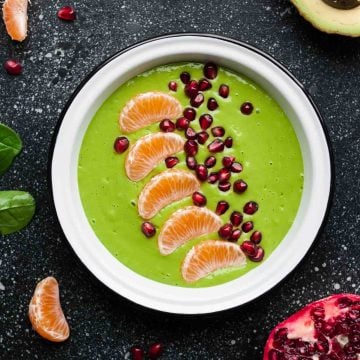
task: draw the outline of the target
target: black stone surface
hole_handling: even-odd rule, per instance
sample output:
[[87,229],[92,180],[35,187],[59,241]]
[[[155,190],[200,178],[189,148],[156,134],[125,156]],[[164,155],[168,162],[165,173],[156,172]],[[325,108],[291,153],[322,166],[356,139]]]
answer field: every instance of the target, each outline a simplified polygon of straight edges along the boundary
[[[359,293],[360,219],[360,101],[359,97],[360,63],[360,40],[328,35],[318,32],[302,19],[288,0],[226,0],[222,1],[162,0],[85,0],[72,2],[78,13],[78,20],[73,23],[64,23],[57,19],[56,11],[65,1],[33,0],[29,8],[29,38],[22,44],[13,44],[6,35],[4,25],[0,24],[0,62],[14,56],[24,63],[24,74],[13,78],[0,69],[0,121],[11,126],[21,134],[25,148],[10,170],[0,181],[0,189],[22,189],[30,191],[37,200],[37,214],[30,226],[21,232],[0,238],[0,359],[129,359],[129,346],[136,344],[146,347],[153,341],[162,341],[166,349],[162,359],[230,359],[253,360],[262,359],[262,350],[269,331],[281,320],[310,301],[338,292]],[[335,156],[336,192],[327,224],[314,248],[297,270],[278,287],[250,305],[219,315],[197,318],[182,318],[145,310],[114,294],[95,279],[79,261],[61,234],[48,194],[47,169],[48,150],[59,114],[73,91],[88,72],[113,53],[140,40],[167,33],[185,31],[214,33],[245,41],[269,53],[284,64],[309,90],[321,111],[329,130]],[[58,345],[45,342],[32,330],[27,319],[28,304],[36,283],[47,275],[54,275],[60,282],[63,308],[70,323],[72,334],[69,341]]]

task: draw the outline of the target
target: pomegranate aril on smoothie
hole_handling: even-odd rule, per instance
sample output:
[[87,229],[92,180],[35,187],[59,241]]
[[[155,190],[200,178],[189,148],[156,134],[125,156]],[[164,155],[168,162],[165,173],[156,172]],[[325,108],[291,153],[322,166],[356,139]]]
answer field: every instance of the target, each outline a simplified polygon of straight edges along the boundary
[[222,84],[221,86],[220,84],[219,91],[219,95],[224,98],[227,98],[229,95],[229,86],[228,86],[224,84]]
[[246,182],[242,180],[236,180],[233,185],[233,189],[235,193],[241,194],[241,193],[245,192],[248,186]]
[[218,107],[219,106],[215,98],[209,98],[207,104],[208,109],[212,111],[216,110]]
[[249,256],[255,256],[258,250],[257,251],[257,246],[253,242],[246,240],[240,245],[240,247],[245,254]]
[[258,204],[257,203],[253,201],[248,201],[244,206],[243,210],[245,214],[252,215],[256,212],[257,212],[258,208]]
[[116,138],[114,144],[114,148],[115,152],[119,153],[119,154],[123,153],[128,149],[129,145],[129,140],[125,137],[121,136],[123,137],[120,137]]
[[199,192],[194,192],[192,196],[193,204],[197,206],[202,207],[206,205],[207,201],[206,197],[203,194]]
[[233,145],[233,141],[232,137],[227,137],[225,140],[224,145],[225,143],[226,148],[231,148]]
[[215,153],[222,152],[224,149],[224,144],[222,140],[217,138],[218,139],[213,140],[208,146],[208,150],[213,153]]
[[243,222],[242,228],[243,232],[247,233],[253,230],[253,223],[252,221],[248,221],[244,223]]
[[262,238],[262,233],[259,231],[254,231],[251,236],[250,239],[250,240],[256,244],[259,244],[261,242]]
[[187,83],[184,90],[187,97],[192,98],[196,96],[199,92],[198,86],[198,82],[196,80],[192,80]]
[[177,83],[174,81],[170,81],[168,84],[169,91],[170,90],[176,92],[177,90]]
[[225,182],[229,180],[231,176],[231,174],[229,170],[225,168],[223,168],[218,171],[218,178],[220,183],[221,183]]
[[163,132],[171,132],[175,131],[176,127],[175,123],[168,119],[165,119],[160,122],[159,127]]
[[218,69],[217,65],[211,62],[205,64],[203,72],[205,77],[212,80],[216,78],[218,73]]
[[196,158],[192,156],[188,156],[186,159],[186,163],[187,167],[191,170],[195,170],[196,166],[197,166],[197,162]]
[[185,117],[181,117],[177,119],[176,124],[176,128],[179,130],[185,130],[189,127],[190,121]]
[[226,181],[219,183],[218,186],[219,190],[223,192],[225,192],[229,191],[231,187],[231,183]]
[[215,184],[218,180],[218,173],[216,172],[211,172],[208,177],[208,183],[213,184]]
[[225,168],[231,168],[231,167],[235,160],[235,157],[231,156],[226,156],[222,159],[222,163]]
[[209,114],[204,114],[200,116],[199,121],[200,126],[202,130],[206,130],[210,127],[213,122],[213,117]]
[[215,166],[216,164],[216,158],[214,156],[210,156],[205,160],[204,164],[207,168],[211,168]]
[[246,115],[250,115],[252,113],[254,109],[253,105],[249,102],[246,102],[242,104],[240,109],[242,113],[242,114]]
[[195,169],[196,175],[198,179],[198,180],[203,181],[207,180],[208,175],[208,171],[205,165],[198,164]]
[[211,130],[212,135],[215,137],[221,137],[225,135],[225,129],[223,127],[219,126],[215,127],[214,126]]
[[198,93],[196,96],[192,97],[190,102],[191,106],[198,108],[204,101],[204,95],[202,93]]
[[239,227],[243,220],[243,215],[239,212],[238,211],[233,211],[230,217],[230,220],[233,225],[237,227],[238,225]]
[[188,107],[184,109],[183,113],[184,117],[188,119],[189,121],[193,121],[195,119],[196,115],[196,110],[192,108]]
[[184,84],[188,84],[191,78],[190,74],[187,72],[182,72],[180,75],[180,79],[183,83]]
[[221,238],[225,239],[229,239],[232,234],[233,228],[231,224],[227,223],[220,227],[218,234]]
[[243,232],[239,229],[234,229],[232,233],[228,240],[232,242],[237,242],[239,239],[242,233]]
[[197,134],[197,139],[198,143],[203,145],[204,144],[205,144],[209,137],[209,135],[206,131],[202,131]]
[[255,254],[250,256],[249,254],[249,259],[254,262],[258,262],[262,261],[265,255],[265,251],[264,250],[261,246],[257,246]]
[[223,200],[222,200],[217,203],[216,209],[215,211],[217,215],[221,215],[225,213],[229,208],[229,203]]
[[234,162],[231,166],[230,168],[233,173],[240,173],[243,169],[242,165],[240,163],[236,162]]
[[141,229],[144,235],[149,238],[154,236],[156,232],[156,228],[155,227],[152,223],[148,222],[143,222],[141,226]]
[[212,85],[207,79],[200,79],[198,85],[199,91],[205,91],[211,89]]
[[198,151],[198,145],[195,140],[187,140],[184,145],[184,150],[186,154],[186,155],[192,157],[196,155]]
[[179,163],[179,159],[178,158],[173,156],[174,157],[169,157],[165,159],[165,163],[167,168],[172,168]]
[[191,127],[188,127],[185,131],[185,137],[189,140],[195,140],[197,138],[197,134],[195,130]]

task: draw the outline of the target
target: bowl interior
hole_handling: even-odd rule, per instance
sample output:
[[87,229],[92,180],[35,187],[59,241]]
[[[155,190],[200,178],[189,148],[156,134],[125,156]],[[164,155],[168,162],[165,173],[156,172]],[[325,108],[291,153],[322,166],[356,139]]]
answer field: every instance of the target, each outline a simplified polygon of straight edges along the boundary
[[[146,307],[168,312],[184,314],[208,313],[228,309],[248,302],[268,291],[292,271],[305,255],[313,242],[321,226],[328,206],[331,184],[331,164],[328,146],[318,114],[300,86],[275,62],[267,57],[249,48],[230,41],[204,36],[183,35],[166,37],[145,42],[117,55],[101,67],[81,86],[65,112],[57,136],[51,166],[52,188],[56,210],[62,227],[67,238],[81,260],[98,279],[121,295]],[[83,137],[92,118],[103,102],[122,84],[136,75],[159,65],[182,61],[191,61],[200,62],[213,61],[236,72],[246,75],[266,90],[283,108],[291,122],[300,143],[304,164],[304,186],[302,198],[298,212],[293,224],[287,235],[270,257],[259,266],[245,275],[231,282],[208,288],[190,289],[161,284],[138,275],[115,259],[97,238],[89,224],[82,207],[77,182],[77,171],[78,157]]]

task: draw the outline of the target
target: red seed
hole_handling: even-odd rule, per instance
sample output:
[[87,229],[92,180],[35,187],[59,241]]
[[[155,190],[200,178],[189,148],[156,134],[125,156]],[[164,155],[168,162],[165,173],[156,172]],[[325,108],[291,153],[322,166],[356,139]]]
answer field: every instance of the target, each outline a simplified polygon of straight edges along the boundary
[[225,145],[227,148],[231,148],[233,145],[233,141],[232,137],[227,137],[225,140]]
[[181,117],[177,119],[176,124],[176,128],[179,130],[184,130],[188,128],[190,123],[190,122],[187,118],[183,117]]
[[211,129],[212,135],[215,137],[220,137],[224,136],[225,132],[225,129],[223,127],[217,126],[219,127],[215,127]]
[[262,233],[259,231],[254,231],[251,236],[250,239],[250,240],[256,244],[259,244],[261,242],[262,238]]
[[225,213],[229,208],[229,206],[228,202],[222,200],[217,203],[216,212],[215,210],[216,214],[221,215]]
[[221,86],[220,84],[219,91],[219,95],[224,98],[227,98],[229,95],[229,86],[228,86],[224,84],[222,84]]
[[165,163],[167,168],[173,168],[175,165],[179,163],[179,159],[177,157],[171,156],[173,157],[168,157],[165,159]]
[[207,201],[206,197],[202,194],[199,192],[194,192],[192,196],[193,204],[197,206],[202,207],[206,205]]
[[156,232],[156,230],[153,224],[149,222],[143,222],[141,226],[141,229],[145,236],[149,238],[154,236]]
[[163,351],[163,345],[160,343],[153,343],[155,344],[151,344],[149,348],[148,353],[149,358],[153,360],[158,358],[162,355]]
[[192,97],[190,102],[191,106],[198,108],[204,101],[204,97],[202,93],[198,93],[195,97]]
[[208,150],[213,153],[215,153],[222,152],[224,149],[224,144],[222,140],[217,138],[211,142],[208,146]]
[[226,156],[222,159],[222,163],[225,168],[231,168],[231,167],[235,160],[235,157],[231,156]]
[[209,79],[215,79],[217,75],[218,71],[217,65],[211,62],[209,62],[205,64],[203,74],[204,72],[204,76]]
[[262,261],[264,257],[265,253],[264,249],[260,246],[256,248],[258,249],[257,250],[255,255],[251,256],[249,256],[249,258],[251,261],[258,262]]
[[209,137],[209,134],[205,131],[203,131],[197,134],[197,139],[198,143],[203,145],[204,144],[205,144]]
[[195,170],[197,163],[196,159],[194,157],[190,156],[186,158],[186,162],[187,166],[190,170]]
[[207,180],[208,175],[208,171],[205,165],[200,164],[196,166],[196,170],[195,168],[197,178],[201,181],[203,181]]
[[200,116],[199,121],[200,126],[202,130],[207,130],[211,125],[213,121],[213,117],[209,114],[204,114]]
[[184,90],[187,97],[192,98],[199,94],[198,86],[198,82],[196,80],[192,80],[187,83]]
[[204,91],[209,90],[212,86],[212,84],[206,79],[200,79],[199,82],[199,86],[198,86],[200,91]]
[[243,114],[246,115],[250,115],[253,111],[253,106],[250,102],[246,102],[242,104],[240,109]]
[[219,231],[218,229],[218,234],[221,238],[226,239],[228,239],[232,234],[232,232],[233,228],[231,224],[227,223],[220,227]]
[[114,146],[114,150],[118,153],[120,154],[125,152],[128,149],[129,145],[129,140],[125,137],[121,136],[123,137],[118,137],[115,139]]
[[134,360],[143,360],[144,358],[144,352],[142,348],[138,347],[133,347],[130,349],[131,359]]
[[71,6],[65,6],[61,8],[60,8],[57,13],[58,18],[65,21],[74,21],[76,18],[76,13],[75,9]]
[[160,122],[159,127],[163,132],[171,132],[175,131],[176,127],[176,126],[172,121],[168,119],[165,119]]
[[246,233],[247,233],[253,230],[253,223],[252,221],[249,221],[245,222],[242,226],[242,230]]
[[218,171],[219,181],[221,183],[226,182],[230,179],[231,175],[230,171],[228,169],[224,168],[223,168]]
[[253,201],[250,201],[245,204],[243,209],[244,213],[248,214],[249,215],[253,215],[258,209],[258,205],[257,203]]
[[236,162],[234,162],[231,166],[230,170],[235,173],[240,173],[243,169],[242,165],[240,163]]
[[193,128],[189,127],[188,127],[185,132],[185,137],[190,140],[195,140],[197,138],[197,134],[195,130]]
[[236,242],[240,237],[242,233],[243,232],[239,229],[235,229],[232,233],[229,239],[229,241]]
[[235,193],[239,193],[240,194],[246,191],[246,190],[248,186],[246,182],[242,180],[236,180],[233,185],[233,189]]
[[219,190],[225,192],[229,191],[231,187],[231,183],[229,182],[221,182],[223,183],[219,183],[218,186]]
[[23,67],[20,62],[14,59],[9,59],[4,62],[4,68],[9,75],[19,75],[22,73],[23,69]]
[[246,240],[240,245],[241,250],[247,255],[250,256],[252,256],[256,255],[257,251],[257,247],[253,242]]
[[243,215],[239,212],[238,211],[233,211],[230,217],[230,220],[233,225],[237,227],[238,226],[242,223],[243,219]]
[[207,104],[208,109],[212,111],[216,110],[218,108],[218,104],[216,100],[217,99],[211,98],[209,98]]
[[183,72],[180,74],[180,78],[181,80],[184,84],[188,84],[191,78],[190,74],[187,72]]
[[208,179],[208,183],[213,184],[217,182],[218,180],[218,174],[215,172],[211,172],[209,175]]
[[215,166],[216,164],[216,158],[213,156],[209,156],[205,161],[204,163],[207,168],[211,168]]
[[189,121],[193,121],[195,119],[196,115],[196,110],[192,108],[188,107],[184,109],[183,113],[184,117],[188,119]]
[[184,145],[184,150],[187,155],[192,157],[196,155],[198,151],[198,144],[193,140],[187,140]]
[[170,90],[176,92],[177,90],[177,83],[174,81],[170,81],[168,84],[169,91]]

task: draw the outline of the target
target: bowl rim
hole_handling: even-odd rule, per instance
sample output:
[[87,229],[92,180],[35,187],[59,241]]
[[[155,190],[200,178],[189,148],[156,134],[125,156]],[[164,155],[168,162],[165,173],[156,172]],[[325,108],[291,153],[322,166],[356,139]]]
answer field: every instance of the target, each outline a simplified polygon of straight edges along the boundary
[[[76,256],[92,275],[102,284],[112,291],[128,300],[133,304],[151,310],[160,311],[164,313],[184,315],[200,315],[220,313],[244,306],[262,297],[282,284],[289,276],[293,274],[302,263],[318,241],[327,221],[333,200],[335,187],[334,155],[330,139],[329,132],[322,116],[312,97],[302,84],[282,63],[275,59],[268,53],[254,46],[242,41],[219,35],[206,33],[182,32],[184,33],[170,33],[155,37],[151,37],[147,39],[139,41],[116,52],[104,60],[85,76],[72,93],[65,105],[56,123],[49,148],[47,173],[48,177],[50,204],[54,210],[55,218],[59,225],[60,230],[67,242],[67,243]],[[259,295],[241,304],[209,312],[185,313],[181,313],[177,311],[169,311],[142,304],[120,294],[106,284],[88,267],[67,238],[61,224],[55,204],[52,176],[52,165],[56,143],[62,123],[67,112],[77,95],[90,80],[93,76],[109,63],[126,52],[141,46],[155,41],[178,37],[185,37],[210,38],[225,41],[237,45],[253,52],[269,61],[290,78],[290,79],[303,93],[314,111],[321,126],[327,148],[329,159],[329,170],[330,176],[328,197],[323,217],[316,234],[311,244],[298,263],[279,281]]]

